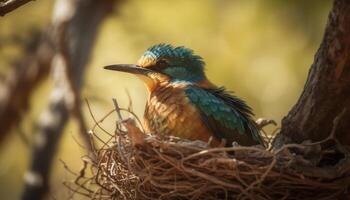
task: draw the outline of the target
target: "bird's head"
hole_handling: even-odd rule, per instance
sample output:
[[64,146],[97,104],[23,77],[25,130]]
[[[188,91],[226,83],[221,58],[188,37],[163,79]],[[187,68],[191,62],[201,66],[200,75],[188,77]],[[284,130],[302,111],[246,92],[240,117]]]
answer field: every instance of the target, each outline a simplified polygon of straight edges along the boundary
[[147,49],[145,53],[141,57],[138,62],[138,64],[124,64],[112,65],[104,67],[106,69],[126,72],[135,74],[143,80],[146,84],[150,90],[156,85],[161,82],[168,81],[168,82],[179,81],[183,81],[195,83],[200,82],[206,79],[204,71],[204,63],[201,57],[197,55],[195,55],[191,49],[182,46],[178,47],[173,47],[172,45],[164,44],[158,44]]

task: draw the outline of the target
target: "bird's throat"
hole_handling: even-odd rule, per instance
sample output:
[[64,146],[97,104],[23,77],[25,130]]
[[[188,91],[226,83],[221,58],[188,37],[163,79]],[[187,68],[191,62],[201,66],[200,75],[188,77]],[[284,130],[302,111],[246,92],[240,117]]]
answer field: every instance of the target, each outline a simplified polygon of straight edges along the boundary
[[151,93],[158,87],[160,86],[168,83],[170,79],[169,77],[163,74],[159,73],[151,73],[153,74],[148,74],[147,76],[140,74],[134,74],[136,75],[144,82],[147,88],[147,90]]
[[158,83],[157,82],[157,81],[147,76],[141,75],[137,75],[137,77],[138,77],[145,83],[147,90],[151,93],[155,88]]

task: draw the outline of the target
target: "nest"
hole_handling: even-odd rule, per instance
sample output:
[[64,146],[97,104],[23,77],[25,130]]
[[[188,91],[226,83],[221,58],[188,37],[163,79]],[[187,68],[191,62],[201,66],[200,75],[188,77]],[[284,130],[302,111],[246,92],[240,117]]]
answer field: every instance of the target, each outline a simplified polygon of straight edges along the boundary
[[[73,191],[73,195],[80,194],[92,199],[252,199],[257,200],[280,199],[346,199],[350,197],[348,193],[350,180],[350,155],[348,149],[337,144],[325,149],[321,149],[321,143],[287,144],[276,150],[269,150],[258,146],[254,147],[237,146],[210,148],[210,142],[192,141],[174,137],[162,137],[143,134],[134,121],[140,122],[130,109],[120,109],[115,102],[116,108],[95,124],[91,131],[91,137],[95,144],[94,155],[83,159],[84,165],[74,182],[66,182],[65,185]],[[120,111],[125,111],[131,114],[134,119],[118,120],[114,134],[109,133],[100,124],[111,115],[116,112],[121,119]],[[103,134],[107,136],[107,140],[100,139]],[[332,140],[331,135],[327,140]]]

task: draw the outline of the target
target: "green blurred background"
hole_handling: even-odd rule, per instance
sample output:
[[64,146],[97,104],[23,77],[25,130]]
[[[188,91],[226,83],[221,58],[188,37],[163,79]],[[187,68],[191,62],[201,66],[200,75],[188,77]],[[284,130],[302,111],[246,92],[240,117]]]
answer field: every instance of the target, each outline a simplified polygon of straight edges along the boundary
[[[122,106],[126,106],[128,101],[125,89],[130,92],[136,114],[142,116],[147,94],[143,83],[132,75],[102,70],[102,66],[110,64],[135,62],[145,49],[156,43],[170,43],[174,45],[184,45],[191,48],[205,59],[208,78],[218,85],[223,85],[247,101],[253,108],[257,117],[274,119],[279,123],[296,101],[303,87],[308,71],[321,40],[328,13],[331,7],[331,0],[288,1],[272,0],[268,1],[260,0],[180,0],[176,1],[150,0],[141,1],[128,0],[116,7],[114,12],[102,25],[86,74],[82,96],[89,100],[96,118],[100,118],[112,108],[111,98],[116,97]],[[47,97],[53,84],[49,78],[36,90],[31,99],[31,110],[27,113],[23,122],[16,127],[0,148],[0,199],[19,199],[22,186],[23,175],[28,165],[30,157],[30,148],[23,143],[17,133],[20,129],[31,138],[34,124],[47,104]],[[24,56],[23,43],[28,42],[30,33],[42,30],[50,23],[53,1],[34,1],[0,19],[0,76],[5,77],[11,67],[11,63]],[[86,153],[72,138],[79,138],[77,125],[72,120],[65,129],[65,133],[60,144],[58,153],[55,157],[50,197],[54,199],[66,199],[70,194],[61,183],[72,178],[58,160],[62,158],[73,170],[78,171],[81,166],[80,157]],[[85,117],[91,126],[92,120],[84,104]]]

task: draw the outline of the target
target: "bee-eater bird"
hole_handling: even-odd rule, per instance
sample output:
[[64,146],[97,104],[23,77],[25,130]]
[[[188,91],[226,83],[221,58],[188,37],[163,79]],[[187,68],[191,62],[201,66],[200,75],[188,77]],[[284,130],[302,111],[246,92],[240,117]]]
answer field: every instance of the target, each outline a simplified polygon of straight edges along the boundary
[[200,56],[194,54],[192,50],[183,46],[177,47],[166,44],[160,44],[151,47],[142,55],[137,64],[124,64],[105,66],[105,69],[120,71],[135,74],[145,82],[149,95],[144,114],[144,125],[146,130],[150,133],[165,135],[171,135],[192,140],[200,140],[207,141],[213,137],[212,145],[218,146],[222,141],[226,141],[226,146],[232,146],[233,142],[246,146],[262,144],[258,129],[252,118],[252,109],[242,100],[228,92],[222,87],[218,87],[211,83],[206,77],[204,70],[205,63]]

